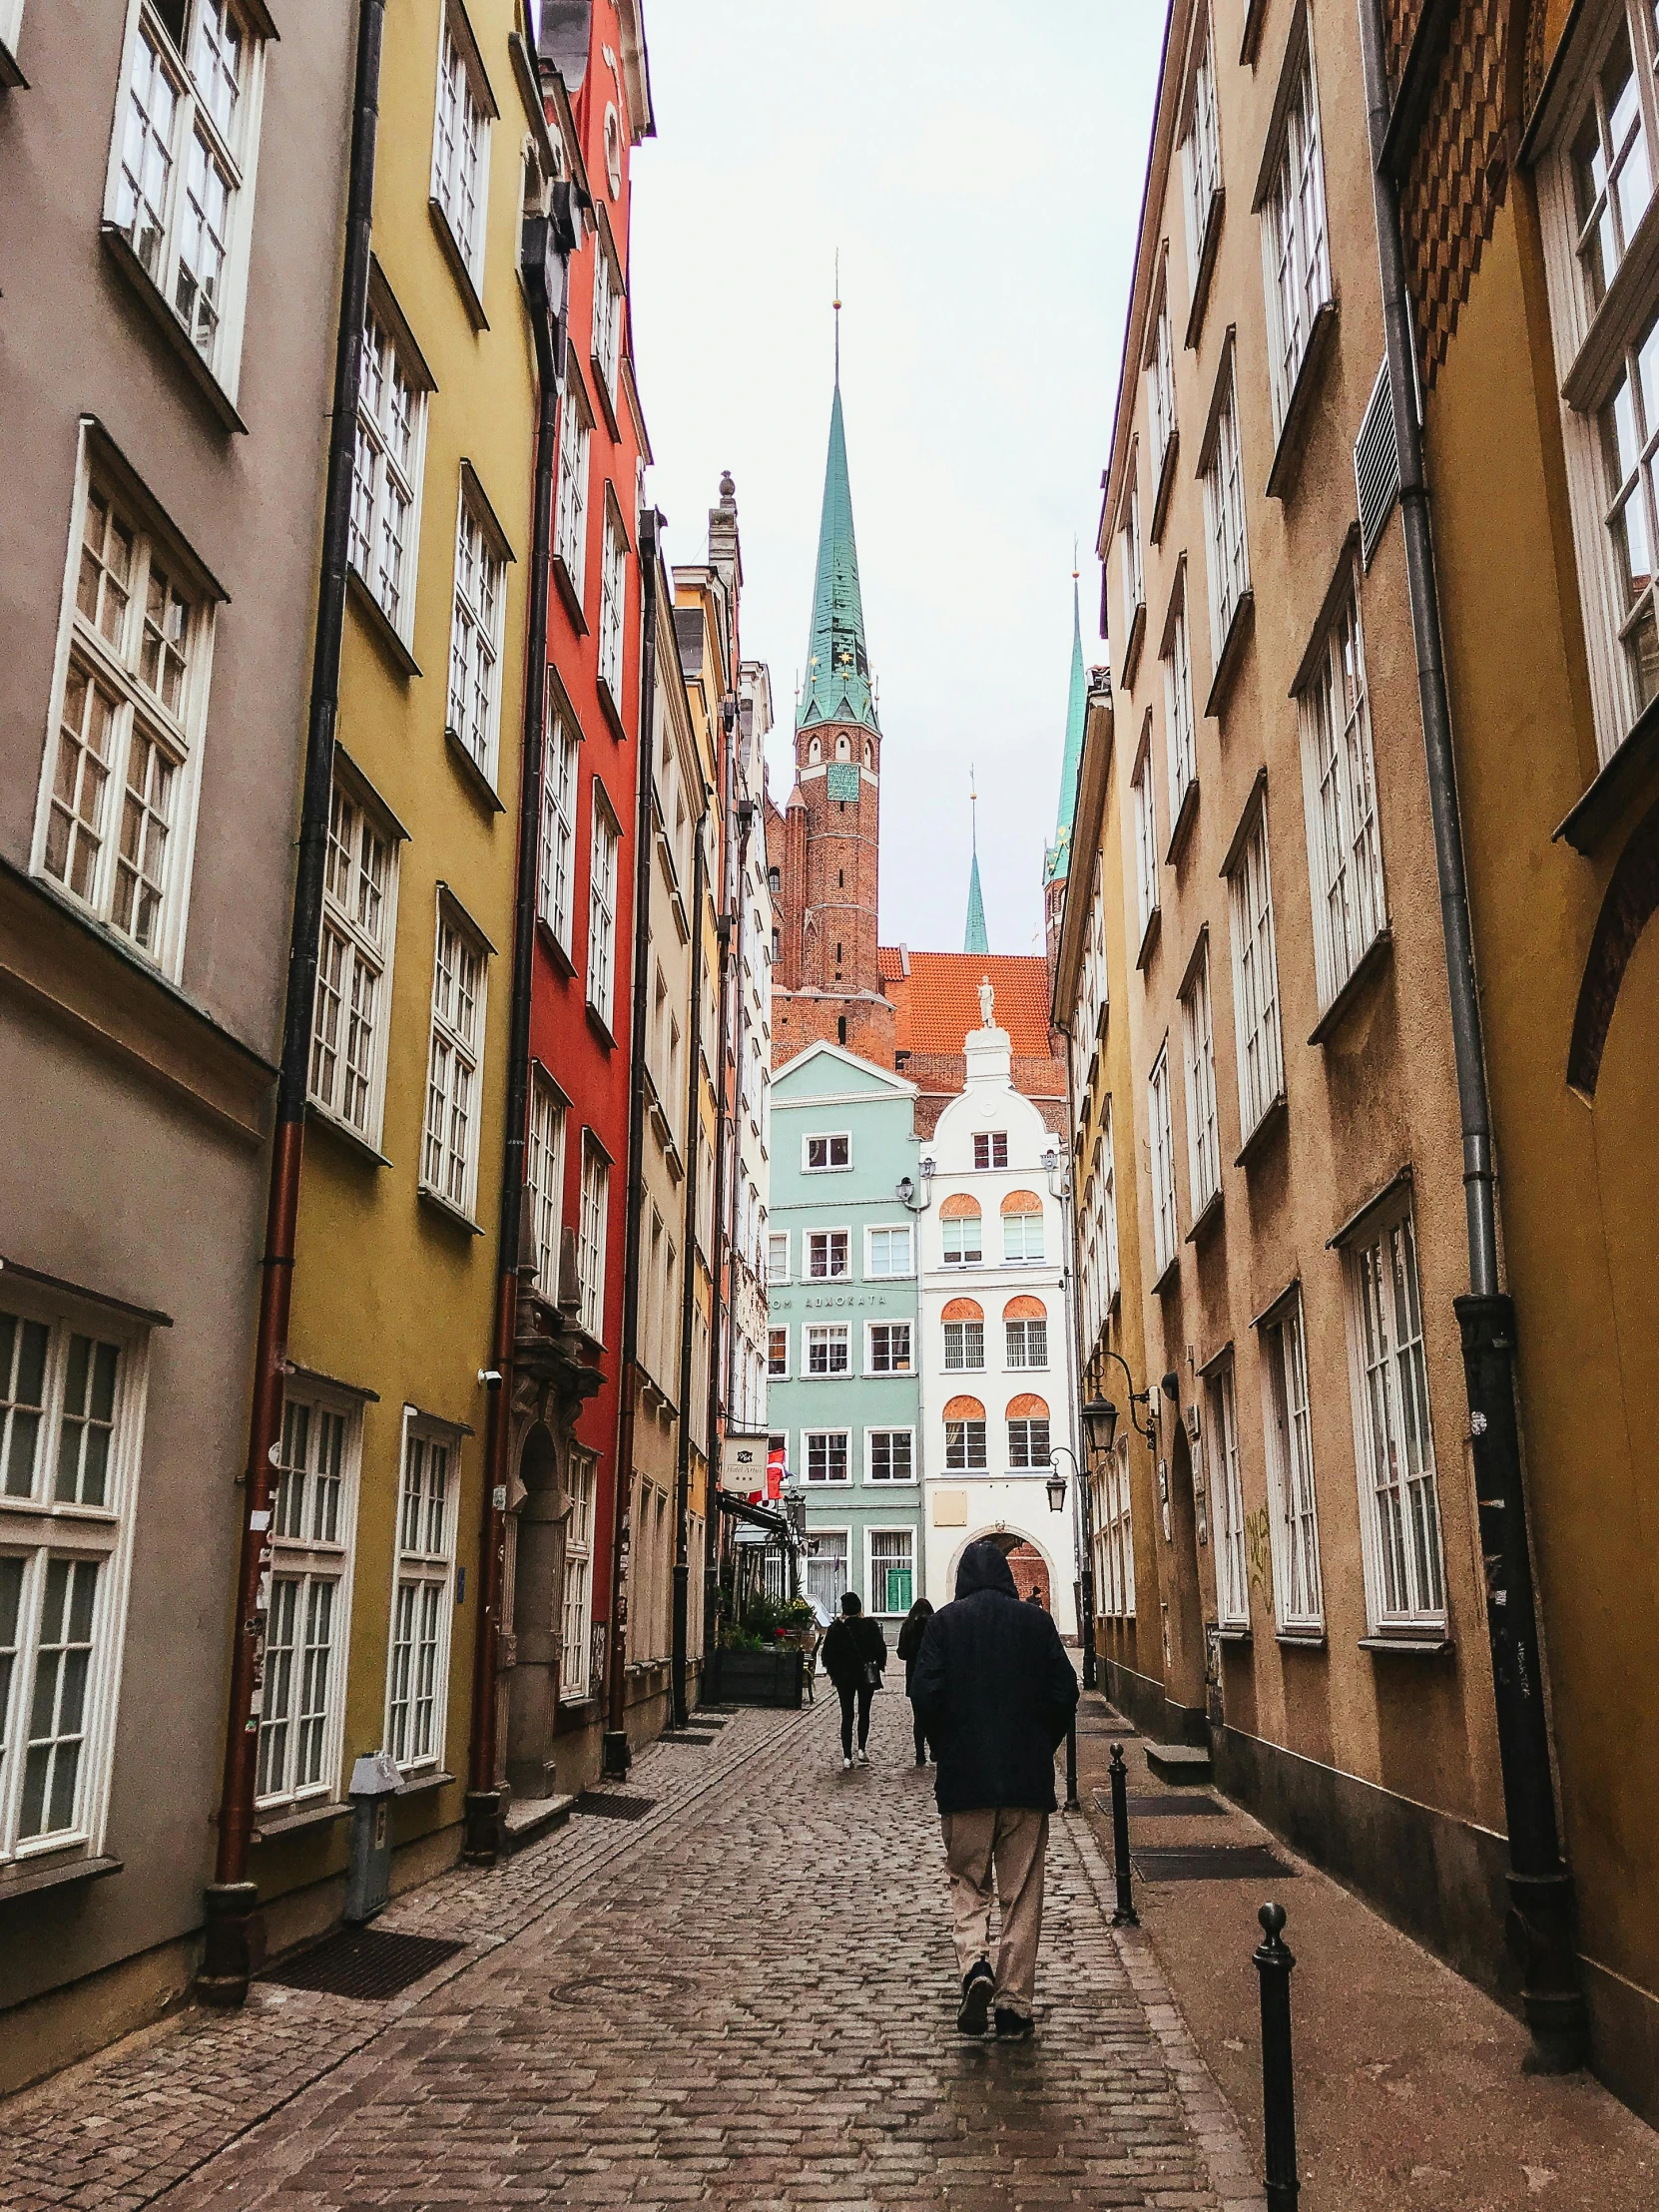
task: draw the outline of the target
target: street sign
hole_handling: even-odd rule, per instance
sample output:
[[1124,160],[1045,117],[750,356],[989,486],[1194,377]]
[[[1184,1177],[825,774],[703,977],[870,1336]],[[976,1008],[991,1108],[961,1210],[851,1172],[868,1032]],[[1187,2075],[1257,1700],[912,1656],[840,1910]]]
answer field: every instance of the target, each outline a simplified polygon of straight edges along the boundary
[[721,1488],[751,1499],[763,1498],[768,1492],[768,1459],[769,1437],[766,1432],[729,1432],[722,1443],[720,1473]]

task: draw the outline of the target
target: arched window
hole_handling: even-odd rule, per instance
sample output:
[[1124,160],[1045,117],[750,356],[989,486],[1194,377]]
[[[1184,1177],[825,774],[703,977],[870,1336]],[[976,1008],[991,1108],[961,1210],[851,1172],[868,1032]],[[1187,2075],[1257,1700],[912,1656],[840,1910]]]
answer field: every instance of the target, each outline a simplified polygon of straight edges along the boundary
[[1001,1204],[1003,1223],[1003,1259],[1005,1263],[1041,1262],[1044,1257],[1044,1229],[1042,1203],[1037,1194],[1020,1189],[1006,1195]]
[[1049,1409],[1045,1400],[1033,1393],[1022,1393],[1009,1400],[1006,1410],[1008,1437],[1008,1464],[1010,1468],[1046,1468],[1050,1463]]
[[810,765],[818,765],[822,759],[822,743],[816,736],[810,742],[808,758]]
[[944,1305],[942,1316],[944,1347],[944,1366],[947,1372],[967,1372],[982,1371],[984,1366],[984,1320],[982,1307],[970,1298],[954,1298]]
[[1023,1294],[1007,1301],[1003,1310],[1005,1341],[1005,1365],[1010,1369],[1047,1368],[1048,1359],[1046,1310],[1042,1300]]
[[874,761],[873,742],[866,738],[863,748],[863,764],[866,769],[873,770]]
[[983,1259],[982,1220],[978,1203],[968,1195],[957,1193],[945,1198],[940,1207],[943,1242],[943,1264],[947,1266],[980,1265]]
[[849,760],[851,751],[849,738],[843,733],[836,738],[836,759],[843,762]]
[[986,1415],[983,1403],[973,1396],[961,1395],[950,1398],[944,1409],[945,1445],[945,1464],[948,1469],[960,1471],[984,1471],[987,1465],[986,1444]]

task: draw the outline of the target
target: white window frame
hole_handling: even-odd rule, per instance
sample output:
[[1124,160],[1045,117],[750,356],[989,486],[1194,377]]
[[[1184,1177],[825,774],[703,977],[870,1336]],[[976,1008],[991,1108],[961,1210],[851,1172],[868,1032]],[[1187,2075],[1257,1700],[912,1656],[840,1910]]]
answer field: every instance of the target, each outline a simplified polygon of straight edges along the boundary
[[[919,1479],[915,1448],[915,1431],[913,1425],[884,1425],[868,1427],[864,1430],[864,1480],[888,1487],[914,1485]],[[878,1463],[880,1439],[887,1439],[889,1461],[891,1456],[891,1441],[903,1438],[908,1469],[905,1473],[879,1472]]]
[[[1008,1133],[1004,1130],[973,1132],[974,1169],[978,1171],[1006,1169],[1008,1165]],[[985,1159],[978,1157],[982,1145],[985,1152]],[[998,1144],[1001,1149],[1001,1159],[997,1158]]]
[[[919,1567],[917,1532],[913,1524],[895,1525],[873,1522],[865,1525],[866,1589],[869,1593],[868,1610],[872,1617],[889,1620],[902,1618],[915,1598]],[[907,1574],[909,1583],[909,1603],[889,1608],[883,1602],[886,1594],[884,1581],[878,1594],[876,1580],[876,1538],[891,1538],[897,1536],[907,1538],[907,1566],[898,1570]]]
[[[813,1590],[813,1567],[838,1566],[833,1594],[827,1602],[831,1614],[838,1612],[839,1600],[842,1593],[852,1586],[850,1527],[844,1525],[832,1527],[810,1527],[807,1532],[804,1560],[807,1590]],[[827,1558],[816,1552],[814,1546],[832,1546]],[[822,1570],[818,1579],[822,1588],[825,1579]]]
[[1263,1407],[1271,1508],[1276,1617],[1281,1634],[1323,1634],[1325,1625],[1315,1466],[1303,1304],[1300,1289],[1261,1324]]
[[[988,1444],[988,1415],[943,1418],[944,1438],[943,1466],[946,1471],[964,1473],[987,1473],[989,1469]],[[952,1430],[961,1430],[960,1436],[952,1437]]]
[[615,406],[621,354],[621,337],[625,289],[618,269],[614,267],[607,226],[597,229],[594,248],[589,356],[602,388]]
[[578,1239],[581,1326],[595,1343],[603,1343],[610,1162],[588,1132],[584,1132]]
[[[421,1151],[420,1191],[471,1222],[475,1221],[482,1122],[489,952],[484,940],[459,907],[440,890],[436,905],[429,1053]],[[457,1118],[464,1124],[457,1144]]]
[[[1046,1372],[1049,1366],[1048,1351],[1048,1319],[1046,1314],[1041,1317],[1029,1316],[1003,1317],[1005,1368],[1011,1372]],[[1034,1360],[1030,1357],[1031,1333],[1033,1328],[1042,1330],[1042,1358]],[[1021,1332],[1020,1355],[1015,1358],[1013,1334],[1015,1330]]]
[[492,125],[499,113],[471,28],[459,0],[448,0],[441,11],[433,128],[430,205],[452,245],[478,300],[483,298],[486,242],[489,217],[489,190]]
[[1194,32],[1195,57],[1188,85],[1188,107],[1181,144],[1181,154],[1189,270],[1196,287],[1209,243],[1211,226],[1216,220],[1223,185],[1213,27],[1206,12]]
[[[0,1277],[0,1306],[19,1326],[0,1338],[0,1573],[16,1585],[17,1617],[10,1625],[15,1658],[0,1674],[0,1740],[8,1749],[0,1768],[0,1867],[68,1853],[96,1858],[105,1846],[149,1374],[149,1330],[124,1314],[47,1292],[10,1267]],[[80,1564],[95,1567],[91,1620],[73,1648],[90,1647],[78,1713],[64,1710],[63,1690],[74,1678],[67,1638],[44,1646],[65,1656],[53,1697],[52,1734],[33,1739],[47,1759],[42,1814],[48,1818],[61,1743],[77,1746],[69,1818],[60,1827],[20,1834],[43,1631],[69,1625],[46,1617],[54,1563],[71,1562],[62,1597],[72,1596]],[[59,1497],[63,1440],[78,1425],[74,1495]],[[114,1348],[114,1372],[106,1409],[99,1412],[97,1346]],[[102,1497],[92,1496],[94,1467],[101,1468]],[[28,1480],[22,1481],[25,1447],[30,1453]]]
[[[1168,289],[1167,256],[1159,277],[1158,301],[1152,317],[1144,361],[1148,376],[1149,445],[1152,457],[1152,480],[1156,491],[1162,484],[1164,469],[1177,428],[1174,374],[1174,348]],[[1155,507],[1154,522],[1159,518]]]
[[1440,1636],[1447,1624],[1446,1579],[1431,1420],[1414,1217],[1408,1185],[1371,1218],[1344,1253],[1350,1359],[1369,1629],[1373,1636],[1403,1632]]
[[[1052,1465],[1053,1438],[1051,1415],[1004,1415],[1008,1450],[1004,1463],[1010,1471],[1038,1471]],[[1021,1430],[1019,1450],[1016,1456],[1015,1430]],[[1035,1455],[1044,1443],[1049,1447],[1039,1456]],[[1040,1436],[1033,1432],[1039,1429],[1043,1432]]]
[[[240,383],[266,64],[266,41],[255,11],[232,0],[187,0],[186,52],[181,52],[160,15],[146,0],[128,0],[119,84],[103,208],[104,229],[139,270],[233,407]],[[243,46],[241,71],[230,117],[214,94],[224,47],[214,57],[203,54],[204,24],[208,18],[234,22]],[[197,313],[209,290],[186,261],[186,240],[193,226],[215,239],[220,259],[217,309],[206,332]],[[142,114],[140,81],[153,81],[152,68],[163,75],[172,93],[164,166],[158,162],[159,143],[146,128],[136,140],[133,127]],[[222,236],[215,233],[199,186],[211,172],[227,197],[218,212]],[[157,221],[140,227],[141,205]],[[213,76],[198,73],[209,59],[215,61]]]
[[464,464],[458,496],[453,601],[445,730],[492,788],[496,785],[508,552],[481,490]]
[[1166,648],[1161,658],[1164,688],[1169,786],[1169,807],[1172,841],[1190,791],[1197,781],[1196,740],[1185,574],[1183,569],[1170,619]]
[[[848,1172],[852,1166],[850,1133],[845,1131],[806,1133],[802,1141],[802,1173],[819,1174]],[[814,1147],[824,1147],[824,1158],[817,1160],[813,1157]],[[836,1146],[843,1148],[841,1157],[835,1158]]]
[[1107,1305],[1112,1306],[1119,1298],[1121,1283],[1119,1242],[1115,1192],[1115,1161],[1113,1145],[1113,1101],[1108,1095],[1104,1108],[1103,1168],[1100,1185],[1100,1199],[1106,1261]]
[[413,639],[430,376],[377,270],[371,271],[358,389],[347,555],[350,571],[407,652]]
[[[826,1227],[805,1232],[807,1247],[807,1263],[803,1281],[842,1281],[851,1279],[851,1233],[849,1227]],[[837,1269],[830,1264],[836,1256],[834,1242],[837,1237],[841,1240],[840,1257],[843,1264]],[[816,1264],[821,1239],[824,1244],[825,1267],[821,1270]]]
[[586,1002],[609,1032],[612,1028],[619,941],[617,923],[621,834],[620,826],[597,776],[591,786],[589,857],[589,903],[586,990]]
[[526,1162],[526,1178],[530,1201],[532,1238],[537,1260],[537,1283],[544,1300],[557,1302],[559,1261],[562,1241],[565,1173],[566,1100],[539,1063],[531,1066]]
[[[914,1274],[914,1234],[912,1224],[865,1226],[865,1279],[873,1281],[894,1281],[911,1279]],[[876,1238],[903,1239],[903,1257],[901,1266],[878,1267],[875,1263]]]
[[[984,1218],[982,1212],[977,1211],[970,1215],[954,1215],[940,1221],[941,1265],[948,1268],[966,1268],[984,1265]],[[970,1221],[977,1226],[977,1249],[970,1254],[964,1249],[951,1252],[952,1232],[958,1248],[966,1247],[967,1225]]]
[[1151,719],[1149,713],[1131,782],[1136,883],[1138,942],[1143,944],[1160,905],[1159,856],[1157,846],[1156,798],[1150,739]]
[[381,1143],[393,973],[401,833],[364,785],[352,777],[336,753],[330,812],[307,1096],[310,1107],[377,1149]]
[[[802,1429],[802,1479],[815,1489],[848,1487],[852,1483],[853,1475],[850,1429],[843,1427]],[[843,1470],[840,1475],[823,1474],[815,1475],[811,1472],[814,1440],[820,1440],[828,1447],[831,1440],[839,1438]],[[824,1462],[829,1465],[832,1455],[827,1448]]]
[[598,646],[598,674],[619,717],[623,707],[624,639],[627,614],[628,541],[620,516],[608,488],[603,528],[601,588]]
[[[986,1325],[982,1317],[977,1320],[945,1320],[941,1325],[943,1332],[942,1373],[985,1373],[985,1352],[984,1333]],[[954,1363],[949,1359],[950,1334],[952,1330],[960,1331],[977,1330],[979,1334],[979,1359],[969,1363],[965,1358]],[[968,1348],[965,1335],[960,1343],[964,1355]]]
[[559,436],[553,553],[562,565],[578,608],[584,605],[589,483],[593,416],[577,374],[569,373],[560,403]]
[[566,1522],[560,1617],[560,1666],[558,1700],[561,1705],[584,1702],[591,1693],[592,1663],[592,1564],[594,1551],[598,1456],[586,1447],[573,1443],[569,1452],[567,1486],[572,1508]]
[[17,73],[17,55],[25,0],[0,0],[0,52],[10,64],[10,70],[0,70],[0,83],[4,83]]
[[1149,1124],[1151,1153],[1151,1191],[1153,1212],[1155,1280],[1161,1280],[1178,1256],[1179,1246],[1174,1168],[1173,1124],[1170,1093],[1169,1046],[1166,1034],[1148,1079]]
[[[865,1345],[864,1374],[870,1378],[913,1377],[917,1371],[915,1352],[915,1323],[907,1317],[887,1317],[880,1320],[865,1322]],[[903,1365],[877,1366],[874,1340],[877,1329],[889,1331],[903,1330],[904,1334]]]
[[1291,38],[1301,49],[1289,66],[1294,76],[1282,106],[1271,170],[1259,202],[1269,339],[1270,381],[1275,439],[1281,435],[1319,313],[1334,297],[1329,242],[1322,139],[1310,8],[1303,6]]
[[1206,523],[1207,572],[1211,620],[1212,667],[1219,667],[1241,607],[1251,587],[1242,448],[1237,403],[1237,362],[1230,344],[1222,372],[1223,381],[1201,465]]
[[[1015,1212],[1003,1212],[1000,1217],[1002,1232],[1002,1266],[1046,1265],[1046,1222],[1043,1208],[1034,1209],[1025,1209]],[[1019,1250],[1013,1250],[1010,1233],[1015,1222],[1022,1224],[1018,1236]],[[1034,1221],[1037,1225],[1036,1233],[1037,1249],[1034,1253],[1029,1248],[1031,1233],[1028,1225]]]
[[[791,1343],[792,1331],[788,1324],[769,1323],[768,1334],[768,1356],[767,1369],[769,1381],[785,1381],[791,1379]],[[778,1366],[773,1365],[773,1345],[775,1339],[782,1339],[782,1364]]]
[[1206,1406],[1210,1486],[1219,1526],[1216,1550],[1218,1619],[1223,1630],[1248,1630],[1250,1623],[1248,1564],[1238,1436],[1234,1364],[1230,1355],[1206,1377]]
[[1313,651],[1311,671],[1298,692],[1319,1002],[1322,1013],[1328,1009],[1388,923],[1358,578],[1342,596]]
[[1208,936],[1203,937],[1180,999],[1189,1166],[1189,1197],[1193,1220],[1200,1218],[1221,1190],[1221,1164]]
[[1266,788],[1255,800],[1227,870],[1228,878],[1235,1031],[1242,1143],[1248,1143],[1268,1112],[1284,1094],[1285,1080],[1267,817]]
[[[1138,479],[1138,440],[1131,442],[1119,535],[1121,552],[1121,578],[1125,615],[1124,635],[1126,646],[1137,616],[1145,607],[1144,557],[1141,535],[1140,497]],[[1120,665],[1118,672],[1120,681],[1125,673]]]
[[580,733],[573,719],[549,693],[544,742],[541,842],[538,879],[538,914],[567,958],[571,954],[576,868],[576,829],[580,772]]
[[791,1280],[791,1237],[789,1232],[768,1232],[768,1284],[788,1284]]
[[849,1376],[851,1372],[850,1324],[809,1324],[804,1327],[804,1354],[803,1377],[812,1379]]
[[[183,966],[207,730],[218,591],[180,538],[142,496],[119,457],[85,418],[81,421],[52,693],[33,836],[31,870],[168,977],[176,981]],[[160,870],[124,865],[124,830],[129,807],[139,809],[146,830],[161,829]],[[128,566],[123,584],[101,556],[120,546]],[[166,765],[168,812],[157,809],[156,764]],[[107,750],[101,755],[87,742],[97,714]],[[67,766],[70,779],[69,805],[60,805],[60,784]],[[148,660],[165,690],[153,690],[143,674]],[[161,591],[161,624],[152,621],[151,593]],[[177,690],[170,704],[164,694],[176,665]],[[95,602],[90,617],[81,602],[89,587]],[[100,535],[98,553],[87,543],[90,528]],[[129,777],[137,772],[142,788],[129,791]],[[89,857],[78,888],[81,854]],[[81,719],[70,722],[78,698]]]

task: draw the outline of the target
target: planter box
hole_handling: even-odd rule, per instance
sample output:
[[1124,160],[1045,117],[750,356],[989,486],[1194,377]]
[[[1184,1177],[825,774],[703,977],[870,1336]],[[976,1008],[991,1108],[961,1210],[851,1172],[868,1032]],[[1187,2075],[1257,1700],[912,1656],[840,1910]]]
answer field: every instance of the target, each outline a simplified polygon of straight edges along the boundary
[[804,1655],[799,1649],[782,1648],[764,1651],[717,1651],[710,1657],[703,1693],[706,1702],[799,1710],[803,1703]]

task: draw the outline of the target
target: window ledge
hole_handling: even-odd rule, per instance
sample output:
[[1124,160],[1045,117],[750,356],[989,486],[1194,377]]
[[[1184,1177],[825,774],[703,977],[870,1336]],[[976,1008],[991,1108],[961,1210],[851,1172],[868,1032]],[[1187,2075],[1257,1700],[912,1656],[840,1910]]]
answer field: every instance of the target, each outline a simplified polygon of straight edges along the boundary
[[1328,1639],[1325,1630],[1314,1628],[1279,1628],[1276,1632],[1276,1640],[1281,1646],[1323,1651],[1328,1648]]
[[452,1202],[430,1187],[421,1184],[418,1191],[420,1201],[449,1223],[475,1237],[481,1237],[484,1233],[479,1224]]
[[27,1862],[0,1879],[0,1905],[13,1898],[36,1895],[46,1890],[92,1882],[124,1871],[124,1861],[115,1857],[81,1857],[44,1866]]
[[1149,536],[1152,543],[1160,543],[1175,475],[1180,441],[1179,431],[1178,427],[1172,429],[1160,466],[1155,489],[1149,527]]
[[1199,344],[1211,286],[1211,280],[1218,257],[1226,200],[1225,186],[1218,186],[1212,194],[1192,289],[1192,295],[1184,341],[1185,350],[1196,350]]
[[1146,608],[1144,593],[1133,612],[1118,678],[1120,689],[1127,693],[1132,687],[1147,624]]
[[306,1123],[324,1131],[359,1161],[377,1168],[391,1168],[392,1162],[375,1148],[368,1139],[333,1113],[312,1100],[307,1100],[305,1110]]
[[0,88],[19,90],[29,90],[29,83],[22,71],[15,56],[4,40],[0,38]]
[[1258,55],[1267,8],[1267,0],[1247,0],[1245,20],[1241,38],[1240,65],[1253,68]]
[[1394,1653],[1417,1656],[1437,1656],[1455,1650],[1454,1640],[1448,1635],[1432,1633],[1400,1633],[1381,1632],[1360,1639],[1357,1647],[1365,1651]]
[[1309,420],[1321,385],[1324,368],[1333,351],[1338,312],[1337,300],[1332,296],[1318,309],[1292,386],[1266,486],[1267,497],[1286,501],[1296,488],[1307,452]]
[[619,742],[626,743],[628,736],[619,705],[613,695],[609,678],[602,673],[596,678],[596,691],[602,711]]
[[1161,908],[1155,905],[1149,915],[1135,960],[1136,969],[1145,972],[1157,943],[1161,927]]
[[505,814],[505,806],[485,771],[477,763],[455,729],[446,725],[444,733],[446,745],[472,795],[491,815]]
[[1178,866],[1198,810],[1200,786],[1200,780],[1196,773],[1188,781],[1172,827],[1165,854],[1165,865]]
[[590,1001],[585,1001],[585,1011],[588,1022],[609,1051],[616,1048],[616,1038],[609,1024],[599,1010]]
[[139,259],[125,233],[111,223],[101,225],[106,250],[221,428],[229,433],[247,435],[248,427],[231,396],[199,352],[165,296]]
[[571,955],[544,917],[537,915],[536,935],[544,950],[557,968],[568,977],[574,977],[577,971]]
[[331,1825],[351,1815],[352,1807],[345,1801],[310,1802],[287,1810],[256,1815],[256,1824],[253,1834],[256,1842],[274,1841],[282,1836]]
[[348,592],[375,641],[399,675],[407,679],[419,679],[422,673],[409,648],[356,569],[348,565],[347,574]]
[[406,1779],[397,1795],[401,1800],[434,1792],[455,1783],[457,1777],[445,1770],[431,1770],[413,1775]]
[[1341,1025],[1375,974],[1379,972],[1391,955],[1391,930],[1385,923],[1363,954],[1310,1033],[1308,1040],[1309,1045],[1324,1045]]
[[1254,592],[1248,585],[1235,605],[1227,634],[1217,661],[1204,711],[1206,718],[1218,718],[1224,707],[1253,630]]
[[447,215],[435,197],[429,197],[428,206],[433,228],[462,297],[462,301],[475,332],[486,331],[489,326],[482,299],[459,242],[455,236]]
[[1219,1626],[1216,1632],[1220,1643],[1238,1646],[1250,1646],[1253,1642],[1253,1631],[1247,1626]]
[[1179,1248],[1150,1286],[1152,1295],[1161,1296],[1177,1284],[1180,1270],[1180,1254]]
[[1659,763],[1659,697],[1646,708],[1552,835],[1552,841],[1565,839],[1579,855],[1591,858],[1608,831],[1620,822],[1632,797]]
[[1276,1136],[1288,1123],[1288,1101],[1286,1093],[1281,1089],[1265,1108],[1235,1157],[1234,1166],[1249,1169],[1265,1153]]
[[1195,1245],[1205,1240],[1213,1228],[1220,1224],[1224,1210],[1224,1192],[1219,1186],[1195,1218],[1185,1237],[1185,1243]]
[[[604,366],[592,349],[590,341],[588,356],[592,387],[597,391],[611,441],[619,442],[621,435],[616,398],[606,377]],[[620,370],[620,349],[619,345],[619,374]]]
[[585,636],[589,634],[590,626],[585,615],[581,591],[562,554],[554,551],[551,562],[553,575],[573,625],[579,634]]

